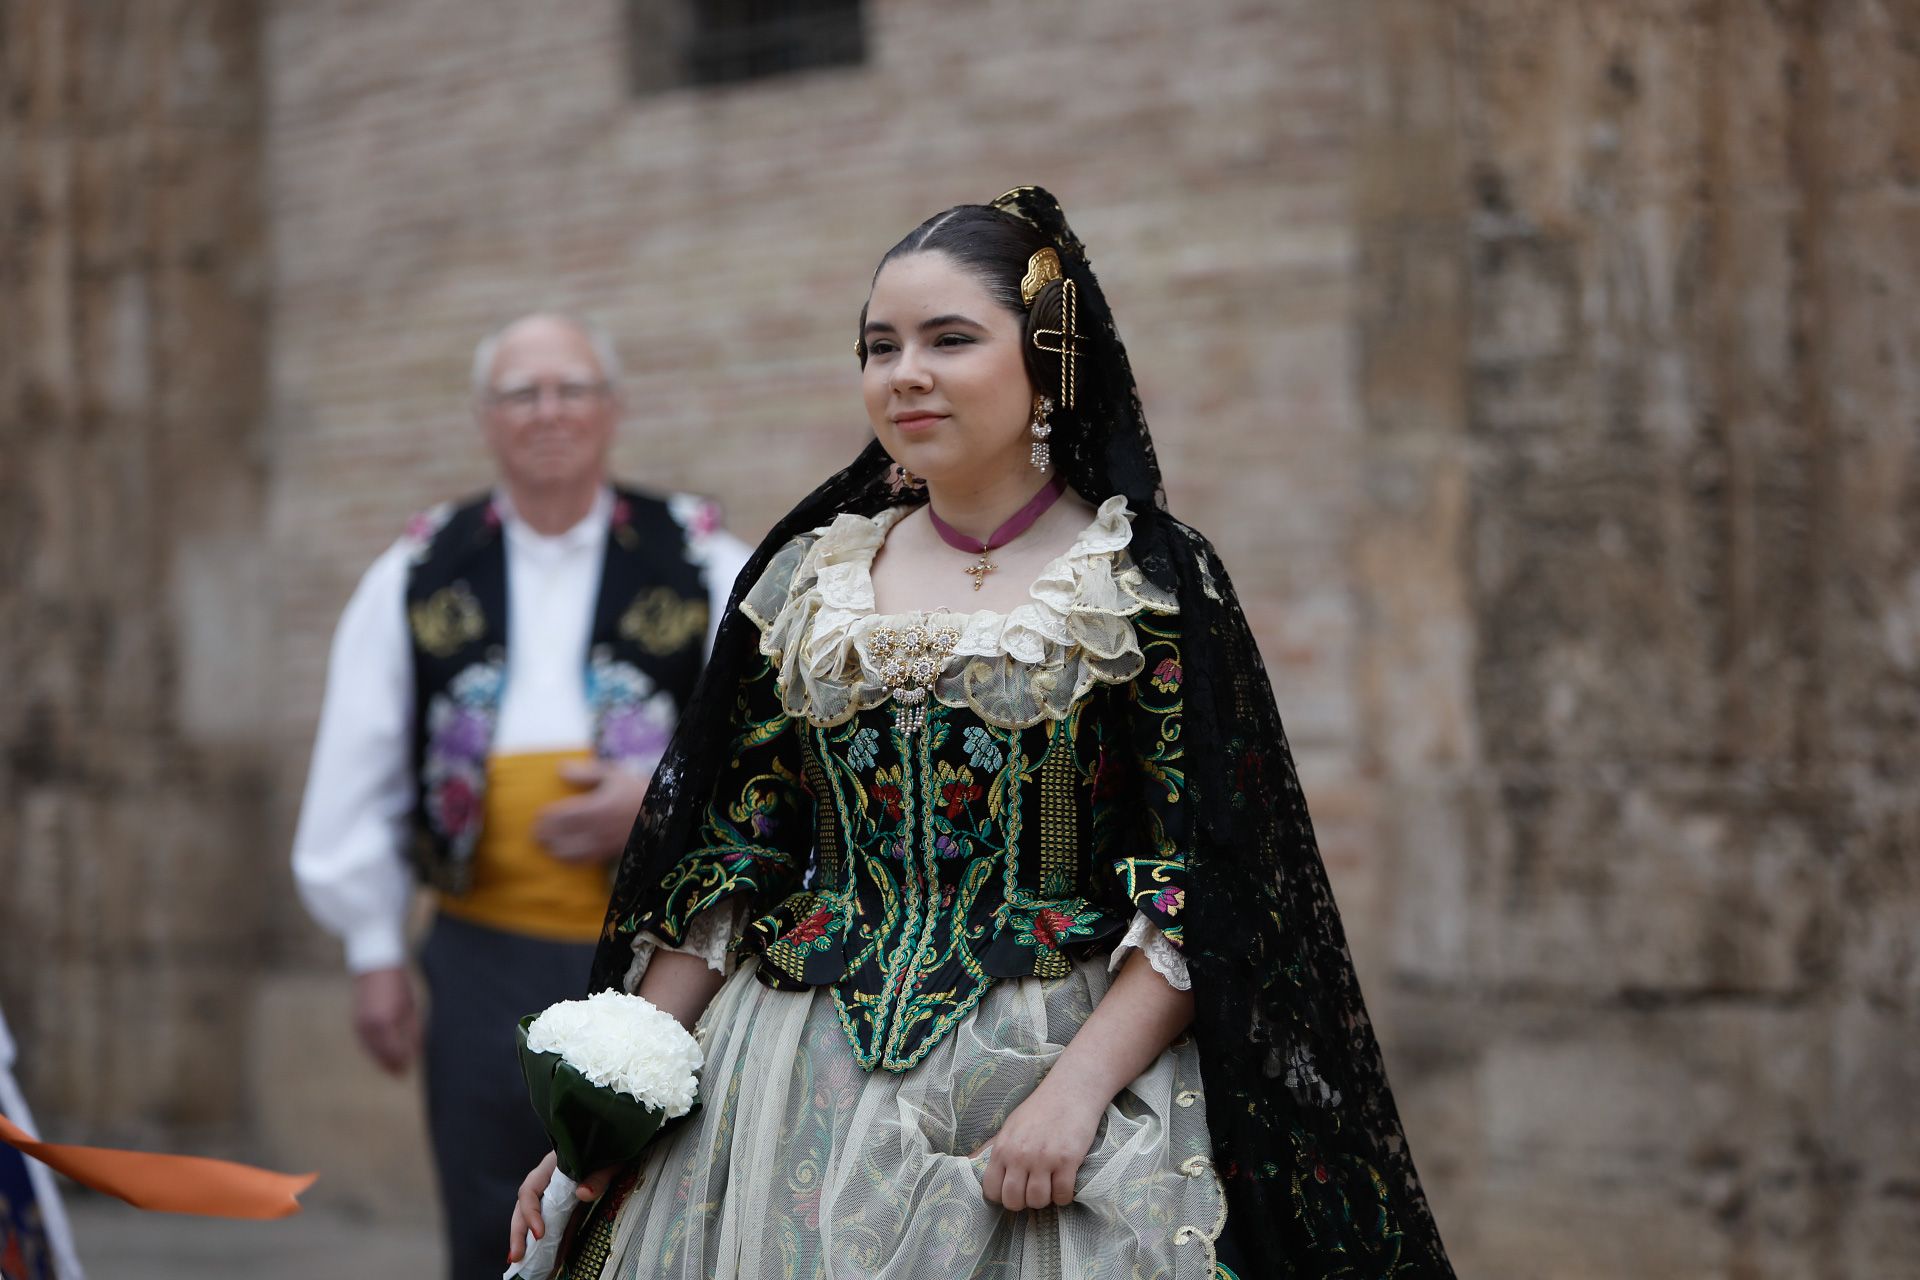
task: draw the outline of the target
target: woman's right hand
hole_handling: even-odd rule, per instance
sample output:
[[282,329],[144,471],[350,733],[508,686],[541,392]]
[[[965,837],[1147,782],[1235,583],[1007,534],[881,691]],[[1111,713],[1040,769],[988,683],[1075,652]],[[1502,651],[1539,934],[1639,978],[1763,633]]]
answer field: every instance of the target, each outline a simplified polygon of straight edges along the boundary
[[[543,1238],[545,1227],[544,1216],[541,1210],[541,1200],[557,1168],[557,1155],[550,1151],[522,1182],[517,1195],[510,1230],[509,1264],[521,1261],[524,1255],[526,1236],[530,1232],[536,1240]],[[576,1199],[583,1202],[593,1201],[601,1195],[620,1167],[615,1165],[593,1172],[577,1186],[575,1193]]]

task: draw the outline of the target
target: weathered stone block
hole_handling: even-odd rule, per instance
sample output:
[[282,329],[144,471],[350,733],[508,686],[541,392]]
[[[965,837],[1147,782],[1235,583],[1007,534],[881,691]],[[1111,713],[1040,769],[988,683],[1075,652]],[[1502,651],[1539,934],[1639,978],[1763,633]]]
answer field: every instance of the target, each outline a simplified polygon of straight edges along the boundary
[[1713,787],[1685,788],[1672,781],[1629,782],[1606,764],[1555,781],[1509,782],[1500,799],[1511,834],[1492,849],[1478,931],[1490,938],[1502,982],[1544,985],[1600,994],[1690,992],[1809,993],[1830,956],[1836,908],[1831,869],[1820,856],[1820,825],[1785,797]]
[[1498,980],[1493,928],[1487,923],[1503,853],[1492,844],[1505,830],[1490,818],[1492,798],[1461,782],[1433,776],[1416,782],[1417,774],[1405,777],[1384,793],[1379,838],[1394,855],[1383,872],[1393,904],[1387,929],[1395,974],[1414,982],[1416,989],[1460,989]]
[[[23,1081],[50,1138],[140,1145],[178,1141],[178,1134],[190,1133],[232,1151],[244,1099],[246,1007],[230,964],[128,963],[125,955],[70,960],[57,951],[36,966],[34,999],[8,1003],[8,1015],[24,1048],[28,1070]],[[15,1022],[16,1004],[24,1004],[30,1018],[22,1024]]]
[[1476,365],[1495,366],[1562,359],[1573,355],[1581,303],[1574,245],[1543,238],[1494,239],[1478,247],[1471,271],[1475,298],[1471,347]]
[[[1505,1033],[1487,1046],[1482,1078],[1487,1119],[1488,1193],[1502,1208],[1482,1229],[1491,1256],[1529,1259],[1533,1274],[1605,1277],[1651,1268],[1661,1275],[1816,1275],[1826,1206],[1822,1172],[1805,1154],[1815,1140],[1826,1068],[1821,1018],[1813,1013],[1704,1005],[1653,1014],[1562,1010],[1504,1019]],[[1563,1228],[1570,1218],[1587,1224],[1575,1237]]]
[[255,185],[262,163],[258,134],[242,127],[170,127],[152,140],[150,204],[146,247],[155,266],[175,266],[205,274],[229,274],[239,283],[264,288],[262,196]]
[[1837,190],[1853,190],[1877,186],[1910,187],[1920,180],[1920,44],[1915,37],[1920,21],[1910,0],[1837,0],[1816,7],[1818,18],[1803,56],[1807,64],[1819,60],[1818,71],[1808,66],[1807,77],[1822,77],[1827,98],[1818,105],[1820,134],[1811,141]]
[[1888,1266],[1887,1260],[1914,1257],[1920,1236],[1920,1115],[1912,1104],[1920,1085],[1920,1041],[1913,1033],[1916,1004],[1910,987],[1906,1003],[1890,1007],[1871,1000],[1848,1001],[1836,1012],[1829,1033],[1835,1061],[1832,1083],[1833,1128],[1824,1153],[1836,1170],[1833,1193],[1851,1207],[1850,1228],[1836,1244],[1850,1275],[1871,1275]]
[[174,429],[168,442],[180,463],[204,462],[222,471],[254,472],[265,459],[258,439],[264,390],[264,348],[260,324],[265,312],[260,260],[249,256],[245,236],[238,236],[219,272],[177,268],[157,271],[152,286],[163,303],[154,327],[155,358],[169,369],[149,410],[158,421]]
[[153,180],[155,140],[145,130],[115,129],[61,139],[69,172],[73,250],[72,267],[89,276],[144,270],[150,264],[153,209],[159,184]]
[[1591,760],[1604,756],[1681,761],[1709,753],[1720,691],[1712,678],[1712,615],[1692,584],[1711,569],[1714,548],[1669,537],[1670,522],[1655,496],[1685,509],[1673,471],[1648,452],[1610,450],[1555,441],[1485,460],[1473,488],[1475,606],[1483,619],[1476,670],[1487,749],[1497,760]]
[[245,133],[253,127],[264,96],[261,90],[259,56],[260,12],[252,0],[187,0],[153,8],[166,9],[164,30],[159,36],[165,52],[153,92],[154,108],[171,123],[229,128]]

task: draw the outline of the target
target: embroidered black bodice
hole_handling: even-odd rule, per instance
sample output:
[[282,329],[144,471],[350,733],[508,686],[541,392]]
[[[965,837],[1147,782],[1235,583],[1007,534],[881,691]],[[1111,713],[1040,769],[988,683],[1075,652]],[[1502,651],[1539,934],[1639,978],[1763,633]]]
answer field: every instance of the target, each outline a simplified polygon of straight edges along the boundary
[[[733,756],[706,812],[698,846],[687,851],[629,923],[675,946],[698,914],[744,894],[772,908],[749,922],[737,950],[758,957],[757,978],[773,988],[830,987],[856,1058],[867,1069],[908,1070],[971,1010],[994,979],[1064,976],[1071,957],[1114,944],[1138,915],[1180,945],[1188,822],[1183,796],[1179,619],[1126,562],[1124,505],[1082,536],[1051,586],[1044,574],[1031,608],[954,620],[920,717],[903,715],[900,693],[875,683],[876,655],[935,617],[880,618],[859,609],[871,548],[857,544],[837,591],[833,563],[849,542],[879,544],[889,518],[838,526],[778,557],[745,606],[764,626],[762,659],[735,697]],[[1041,643],[1006,636],[1015,624],[1036,632]]]

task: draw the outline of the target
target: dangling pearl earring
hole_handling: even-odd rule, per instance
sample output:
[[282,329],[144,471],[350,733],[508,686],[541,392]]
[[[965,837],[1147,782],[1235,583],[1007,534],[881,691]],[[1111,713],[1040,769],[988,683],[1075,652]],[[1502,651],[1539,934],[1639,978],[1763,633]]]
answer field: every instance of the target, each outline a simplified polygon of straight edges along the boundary
[[1045,470],[1051,466],[1050,447],[1047,441],[1052,429],[1049,419],[1054,405],[1049,397],[1041,396],[1036,399],[1029,431],[1033,440],[1030,453],[1030,465],[1036,469]]

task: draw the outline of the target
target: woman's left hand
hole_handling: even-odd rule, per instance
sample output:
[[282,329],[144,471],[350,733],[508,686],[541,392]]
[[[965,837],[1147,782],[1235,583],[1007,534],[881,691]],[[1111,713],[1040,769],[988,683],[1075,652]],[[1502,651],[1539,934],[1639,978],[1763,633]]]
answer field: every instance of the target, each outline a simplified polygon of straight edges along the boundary
[[981,1182],[985,1198],[1011,1211],[1072,1203],[1077,1170],[1092,1146],[1106,1101],[1050,1075],[1011,1115],[987,1148],[991,1156]]

